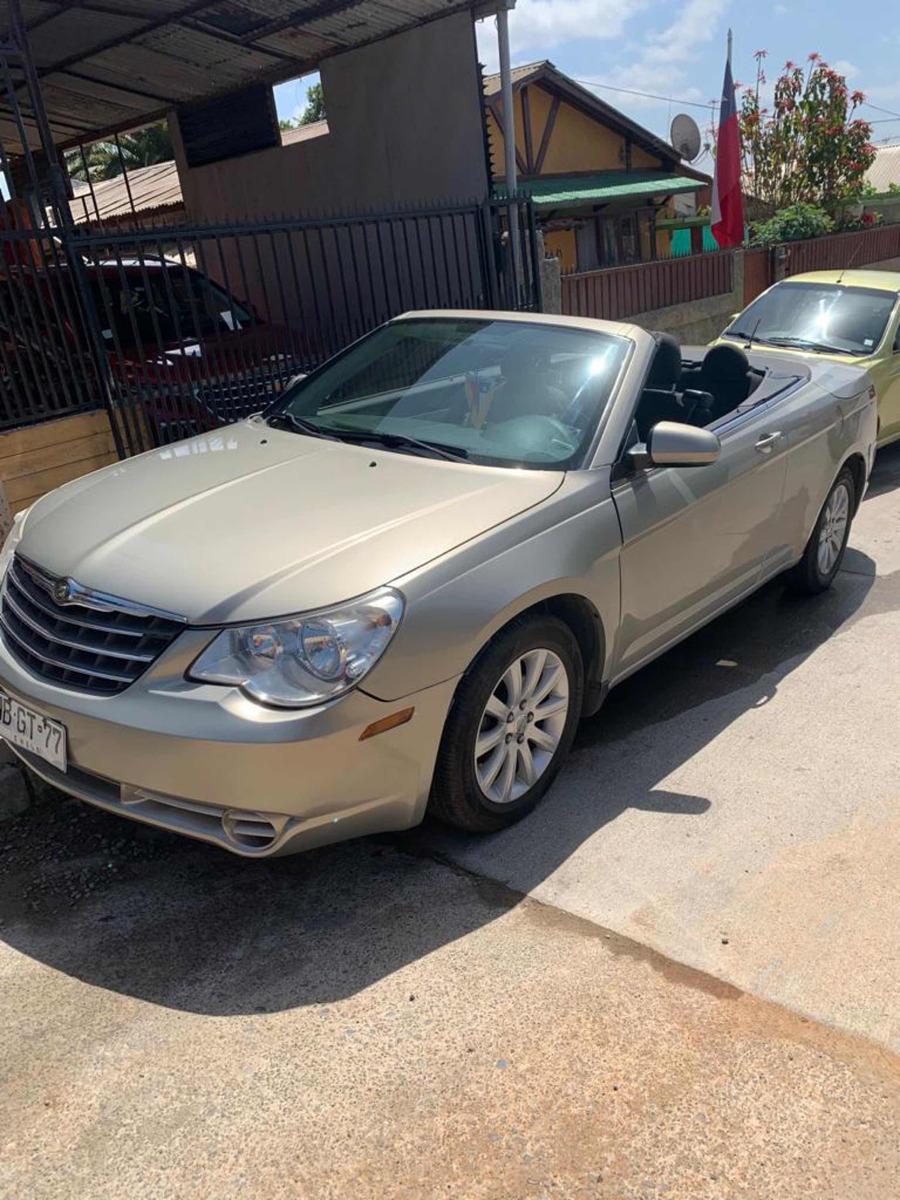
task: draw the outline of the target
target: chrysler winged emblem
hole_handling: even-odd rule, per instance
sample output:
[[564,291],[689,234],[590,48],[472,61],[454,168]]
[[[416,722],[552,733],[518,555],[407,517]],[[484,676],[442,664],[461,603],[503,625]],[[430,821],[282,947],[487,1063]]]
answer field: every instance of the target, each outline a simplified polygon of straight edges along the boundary
[[57,604],[64,605],[71,602],[71,581],[67,579],[60,579],[53,584],[52,595],[54,600]]

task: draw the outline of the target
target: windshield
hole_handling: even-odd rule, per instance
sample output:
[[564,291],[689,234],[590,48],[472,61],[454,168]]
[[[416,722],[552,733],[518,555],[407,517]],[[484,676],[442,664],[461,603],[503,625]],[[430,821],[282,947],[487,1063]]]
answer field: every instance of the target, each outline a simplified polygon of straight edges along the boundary
[[753,302],[726,332],[728,337],[752,338],[754,342],[777,345],[795,345],[799,348],[862,355],[872,354],[880,343],[897,298],[894,293],[882,290],[809,282],[782,282]]
[[423,318],[395,322],[378,330],[292,388],[268,420],[300,431],[352,441],[380,443],[404,451],[490,463],[554,468],[569,464],[587,445],[609,401],[630,343],[621,337],[555,326],[489,319]]
[[[145,270],[128,268],[125,274],[127,287],[123,287],[122,274],[104,273],[102,281],[93,277],[91,287],[107,343],[112,346],[116,338],[123,349],[145,348],[196,342],[199,337],[228,333],[256,323],[256,319],[251,312],[202,274],[174,264],[165,272],[155,266]],[[108,325],[111,316],[115,326],[114,332]]]

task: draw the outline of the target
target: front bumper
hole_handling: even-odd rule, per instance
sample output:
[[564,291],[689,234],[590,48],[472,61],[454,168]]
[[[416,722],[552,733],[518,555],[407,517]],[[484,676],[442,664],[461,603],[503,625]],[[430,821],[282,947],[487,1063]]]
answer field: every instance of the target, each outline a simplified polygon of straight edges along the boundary
[[[244,856],[261,857],[289,853],[367,833],[408,828],[422,820],[443,726],[456,683],[454,679],[388,704],[357,690],[315,710],[264,709],[236,689],[187,681],[184,672],[210,638],[209,630],[186,630],[141,679],[117,696],[103,697],[67,690],[35,678],[13,658],[0,637],[0,686],[11,695],[66,725],[69,769],[63,774],[29,753],[10,747],[39,775],[66,792],[121,815],[211,842]],[[415,709],[411,721],[362,742],[359,735],[372,723],[410,706]]]

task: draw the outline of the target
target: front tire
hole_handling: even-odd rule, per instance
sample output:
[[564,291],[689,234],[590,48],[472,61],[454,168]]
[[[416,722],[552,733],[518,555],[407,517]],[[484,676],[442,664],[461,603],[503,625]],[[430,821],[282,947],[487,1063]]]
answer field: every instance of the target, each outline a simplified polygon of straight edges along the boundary
[[819,593],[829,588],[840,567],[846,548],[856,501],[856,481],[850,469],[845,466],[838,476],[824,504],[800,561],[789,573],[790,582],[797,591],[811,595]]
[[429,804],[430,811],[446,823],[471,833],[493,833],[514,823],[531,811],[551,786],[569,753],[583,704],[584,672],[579,646],[570,628],[557,618],[537,615],[519,618],[499,634],[477,658],[459,685],[442,737]]

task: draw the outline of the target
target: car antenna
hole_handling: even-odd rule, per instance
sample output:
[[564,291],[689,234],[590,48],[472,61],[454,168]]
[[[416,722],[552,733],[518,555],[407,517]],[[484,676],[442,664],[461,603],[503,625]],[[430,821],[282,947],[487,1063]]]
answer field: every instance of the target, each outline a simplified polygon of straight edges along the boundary
[[844,273],[848,270],[853,268],[861,252],[862,247],[862,243],[860,242],[854,251],[849,264],[841,269],[837,278],[836,283],[841,284]]
[[745,344],[745,350],[752,350],[752,345],[762,318],[760,316],[757,320],[751,333],[747,337]]

